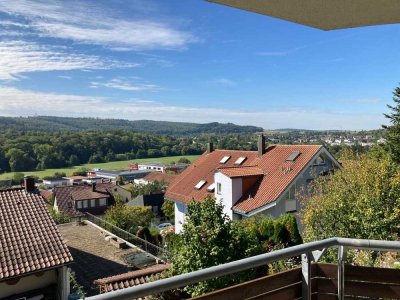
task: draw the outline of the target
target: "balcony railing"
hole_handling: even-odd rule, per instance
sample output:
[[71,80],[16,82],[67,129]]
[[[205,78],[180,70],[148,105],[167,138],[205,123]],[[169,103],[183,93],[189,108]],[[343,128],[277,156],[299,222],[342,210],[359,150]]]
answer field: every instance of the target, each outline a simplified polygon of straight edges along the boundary
[[[280,260],[298,256],[302,258],[301,268],[296,269],[257,279],[201,296],[196,299],[306,299],[341,299],[359,297],[400,299],[400,270],[390,269],[359,267],[345,265],[346,252],[350,249],[362,249],[376,251],[385,251],[400,252],[400,242],[390,241],[367,240],[340,238],[331,238],[279,250],[209,268],[156,281],[137,286],[87,298],[91,300],[120,299],[134,299],[167,291],[221,276],[232,274],[249,269],[261,266]],[[337,264],[319,264],[318,260],[328,248],[338,248],[338,255]]]
[[146,240],[140,238],[135,235],[120,228],[104,220],[89,213],[86,213],[87,221],[91,222],[96,225],[130,243],[134,245],[144,251],[151,254],[151,255],[164,261],[168,261],[169,253],[167,250],[160,247],[151,243]]

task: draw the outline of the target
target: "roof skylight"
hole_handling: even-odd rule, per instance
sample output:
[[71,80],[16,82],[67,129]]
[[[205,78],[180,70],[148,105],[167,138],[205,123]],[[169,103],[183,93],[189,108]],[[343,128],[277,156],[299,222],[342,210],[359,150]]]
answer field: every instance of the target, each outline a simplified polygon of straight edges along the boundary
[[285,160],[288,161],[295,161],[300,154],[301,154],[300,151],[293,151],[290,156]]
[[241,156],[243,157],[240,157],[236,160],[234,164],[236,165],[240,165],[245,161],[247,157]]
[[207,180],[200,180],[196,185],[194,188],[198,190],[199,190],[205,185],[206,181]]
[[230,158],[232,156],[224,156],[221,160],[220,162],[221,164],[225,164]]
[[215,183],[210,184],[207,188],[208,193],[209,192],[213,192],[215,188]]

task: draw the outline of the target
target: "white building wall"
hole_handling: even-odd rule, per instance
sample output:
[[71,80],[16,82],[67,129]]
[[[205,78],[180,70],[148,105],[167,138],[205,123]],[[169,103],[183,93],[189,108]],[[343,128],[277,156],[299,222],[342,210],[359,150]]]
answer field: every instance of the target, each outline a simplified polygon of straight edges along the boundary
[[41,274],[41,277],[34,274],[26,277],[21,277],[19,281],[15,284],[11,285],[4,282],[0,282],[0,299],[13,295],[22,293],[37,289],[46,287],[53,283],[57,283],[57,270],[50,270],[52,271],[47,271]]
[[[236,178],[232,179],[226,176],[219,172],[214,174],[215,190],[215,195],[216,201],[221,202],[224,206],[224,212],[230,219],[234,219],[233,212],[231,208],[240,198],[242,195],[242,178]],[[221,193],[218,193],[217,186],[219,182],[221,185]]]
[[174,206],[175,208],[175,233],[178,234],[182,231],[183,227],[183,223],[185,222],[185,216],[187,212],[187,205],[183,203],[177,202],[176,201]]

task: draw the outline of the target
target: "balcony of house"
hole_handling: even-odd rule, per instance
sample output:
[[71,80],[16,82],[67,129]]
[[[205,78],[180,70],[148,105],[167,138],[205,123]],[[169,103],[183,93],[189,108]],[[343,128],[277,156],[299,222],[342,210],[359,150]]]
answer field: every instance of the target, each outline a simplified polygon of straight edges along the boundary
[[[365,240],[341,238],[330,238],[283,249],[221,265],[148,283],[138,286],[124,289],[87,298],[88,300],[113,299],[135,299],[151,295],[155,295],[175,289],[223,276],[234,274],[239,272],[295,257],[299,258],[298,266],[286,271],[248,281],[193,298],[198,300],[241,299],[382,299],[400,299],[400,270],[392,268],[357,266],[346,263],[347,252],[354,249],[379,252],[400,252],[400,242],[394,241]],[[321,263],[322,259],[327,256],[327,252],[331,258],[334,252],[335,258],[334,263]]]

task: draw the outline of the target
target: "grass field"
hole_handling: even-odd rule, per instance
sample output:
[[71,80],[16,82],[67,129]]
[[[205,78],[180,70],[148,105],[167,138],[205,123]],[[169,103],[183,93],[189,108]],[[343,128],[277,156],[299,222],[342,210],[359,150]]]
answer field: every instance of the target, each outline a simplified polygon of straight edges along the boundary
[[[86,164],[67,168],[53,169],[49,169],[38,171],[32,171],[20,172],[26,175],[32,175],[36,176],[40,178],[47,176],[52,176],[56,172],[65,172],[68,177],[77,169],[84,167],[89,169],[98,168],[109,170],[116,170],[127,169],[128,164],[133,162],[137,163],[142,162],[159,162],[168,164],[173,161],[177,162],[180,158],[184,157],[188,159],[193,162],[195,160],[200,156],[196,155],[189,155],[187,156],[177,156],[154,158],[138,159],[123,161],[119,161],[103,163],[91,164]],[[10,179],[14,177],[14,172],[10,172],[8,173],[0,174],[0,179]]]

